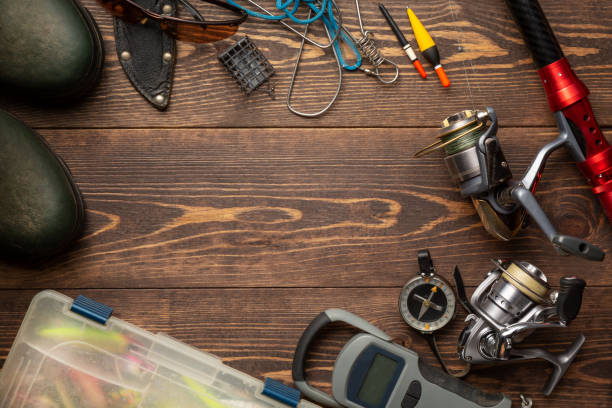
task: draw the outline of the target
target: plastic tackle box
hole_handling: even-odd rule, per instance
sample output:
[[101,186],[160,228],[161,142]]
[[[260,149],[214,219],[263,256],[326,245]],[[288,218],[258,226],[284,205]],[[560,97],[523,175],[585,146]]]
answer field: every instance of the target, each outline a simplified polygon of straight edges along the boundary
[[216,356],[199,351],[162,334],[154,335],[119,319],[110,316],[112,309],[84,297],[75,300],[53,291],[45,291],[35,295],[6,362],[0,373],[0,408],[28,407],[45,408],[172,408],[206,407],[211,408],[278,408],[292,406],[300,408],[316,408],[316,405],[300,399],[298,391],[268,378],[265,383],[227,366]]

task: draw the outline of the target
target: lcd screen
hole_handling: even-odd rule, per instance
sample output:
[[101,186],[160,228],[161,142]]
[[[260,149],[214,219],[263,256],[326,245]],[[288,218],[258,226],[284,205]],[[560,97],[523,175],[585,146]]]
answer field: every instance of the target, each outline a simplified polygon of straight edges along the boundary
[[366,403],[370,406],[376,407],[380,405],[390,383],[393,378],[398,362],[384,355],[377,353],[367,373],[357,396],[360,400]]

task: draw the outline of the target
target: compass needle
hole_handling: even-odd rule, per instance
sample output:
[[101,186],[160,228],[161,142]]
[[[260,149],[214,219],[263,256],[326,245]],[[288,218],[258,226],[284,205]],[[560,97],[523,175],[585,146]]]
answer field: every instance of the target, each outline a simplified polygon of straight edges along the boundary
[[430,302],[430,307],[435,310],[440,312],[444,312],[445,308],[433,302]]
[[432,286],[431,291],[429,297],[422,304],[417,320],[420,320],[430,307],[432,298],[437,291],[437,286]]

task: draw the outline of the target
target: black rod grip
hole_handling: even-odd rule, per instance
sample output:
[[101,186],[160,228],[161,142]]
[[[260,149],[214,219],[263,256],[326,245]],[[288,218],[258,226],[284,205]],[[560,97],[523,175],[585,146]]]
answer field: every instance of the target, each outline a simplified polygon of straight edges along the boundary
[[560,285],[559,296],[557,302],[557,313],[561,321],[568,323],[575,319],[577,316],[581,307],[583,291],[586,286],[586,282],[584,280],[574,277],[563,277],[560,281]]
[[538,1],[539,0],[505,0],[512,13],[522,33],[524,39],[532,55],[537,68],[540,69],[563,58],[564,55],[549,23]]
[[312,321],[303,333],[297,345],[292,366],[292,375],[294,381],[305,381],[305,367],[304,369],[306,355],[310,345],[316,335],[320,330],[331,322],[331,320],[325,312],[322,312]]

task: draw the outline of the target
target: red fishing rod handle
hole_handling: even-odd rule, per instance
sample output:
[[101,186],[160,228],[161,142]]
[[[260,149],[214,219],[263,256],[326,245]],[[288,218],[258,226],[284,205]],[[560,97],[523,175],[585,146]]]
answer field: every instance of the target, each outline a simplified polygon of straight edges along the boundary
[[565,57],[540,5],[537,0],[506,0],[537,66],[539,74],[545,88],[550,108],[554,112],[561,111],[569,122],[585,156],[579,160],[577,166],[589,182],[594,193],[599,199],[608,218],[612,223],[612,147],[605,138],[595,118],[588,98],[589,90],[576,75]]

